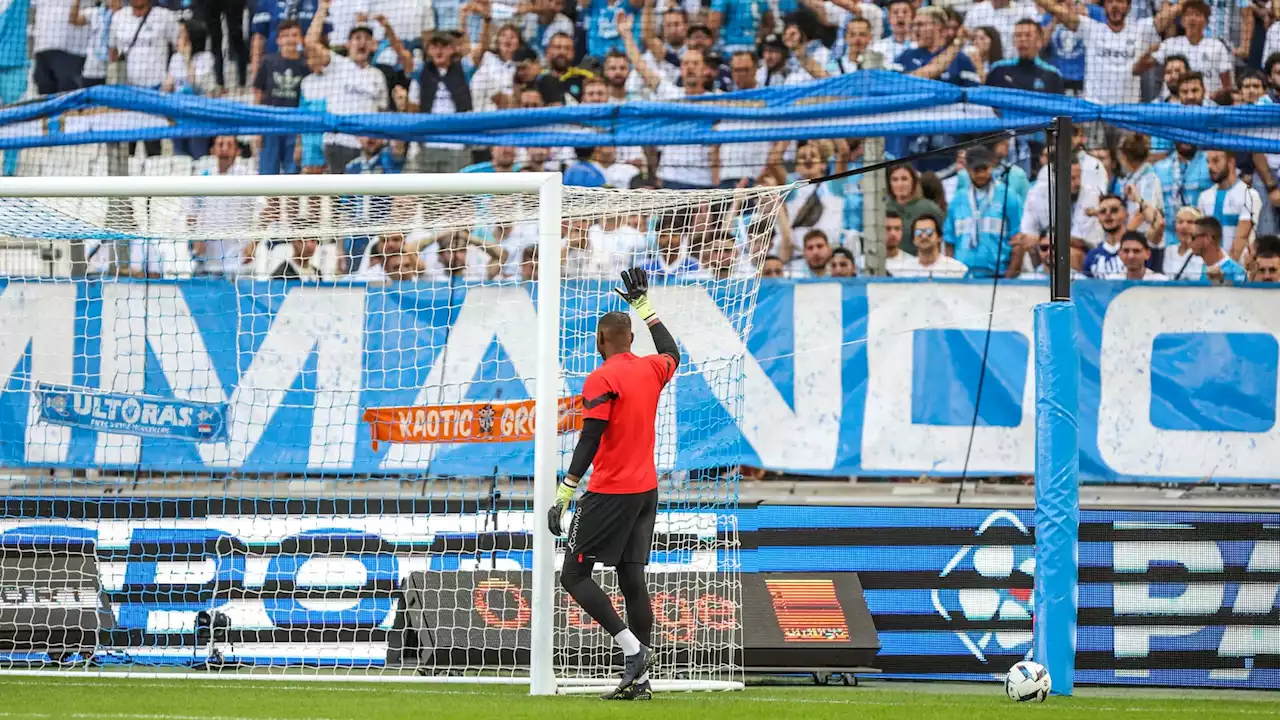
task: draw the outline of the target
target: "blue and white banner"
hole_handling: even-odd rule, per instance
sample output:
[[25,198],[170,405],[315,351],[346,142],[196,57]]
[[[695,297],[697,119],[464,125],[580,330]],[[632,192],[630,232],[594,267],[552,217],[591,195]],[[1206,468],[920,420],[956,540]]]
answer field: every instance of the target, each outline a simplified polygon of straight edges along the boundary
[[[430,285],[296,287],[281,284],[193,280],[167,283],[0,283],[0,466],[113,467],[171,472],[484,475],[532,473],[531,443],[371,446],[364,408],[531,397],[537,360],[535,288],[518,284],[457,287]],[[748,333],[729,289],[692,284],[654,287],[651,299],[684,350],[685,365],[662,400],[657,457],[663,470],[745,464],[809,474],[902,476],[939,475],[974,474],[1032,474],[1034,466],[1033,306],[1048,294],[1038,283],[1002,283],[994,299],[990,282],[763,282]],[[1081,473],[1089,481],[1275,482],[1280,479],[1280,435],[1276,429],[1280,335],[1280,292],[1258,287],[1142,285],[1088,281],[1074,284],[1081,338]],[[45,422],[34,391],[40,383],[91,389],[108,396],[157,397],[225,408],[225,435],[207,439],[155,437]],[[562,304],[564,395],[580,391],[582,379],[598,362],[593,323],[603,311],[624,309],[607,287],[569,284]],[[653,351],[646,334],[640,331],[638,351]]]
[[225,406],[219,404],[197,403],[162,397],[99,392],[95,390],[40,384],[36,391],[41,420],[48,424],[82,428],[101,432],[150,437],[164,437],[203,441],[226,440]]
[[868,70],[803,84],[754,89],[678,102],[640,102],[440,115],[425,113],[379,113],[344,115],[263,106],[115,85],[92,87],[0,109],[0,149],[207,136],[219,134],[260,135],[335,132],[410,140],[523,147],[540,146],[661,145],[676,143],[720,144],[746,142],[938,134],[967,135],[1046,125],[1059,116],[1070,116],[1076,123],[1104,122],[1130,130],[1198,145],[1240,151],[1280,151],[1280,107],[1269,105],[1203,108],[1164,104],[1100,105],[1081,99],[996,87],[967,88],[882,70]]

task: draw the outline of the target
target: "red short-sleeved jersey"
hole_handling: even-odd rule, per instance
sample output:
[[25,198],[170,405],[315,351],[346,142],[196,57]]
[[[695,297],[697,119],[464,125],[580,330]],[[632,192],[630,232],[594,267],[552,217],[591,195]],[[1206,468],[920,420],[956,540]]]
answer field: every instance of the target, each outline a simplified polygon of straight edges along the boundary
[[611,357],[587,377],[583,390],[584,418],[606,420],[608,424],[593,461],[593,471],[588,487],[589,492],[607,494],[624,494],[646,492],[657,488],[657,477],[654,459],[656,413],[661,391],[675,374],[676,361],[670,355],[658,354],[640,357],[630,353],[620,353]]

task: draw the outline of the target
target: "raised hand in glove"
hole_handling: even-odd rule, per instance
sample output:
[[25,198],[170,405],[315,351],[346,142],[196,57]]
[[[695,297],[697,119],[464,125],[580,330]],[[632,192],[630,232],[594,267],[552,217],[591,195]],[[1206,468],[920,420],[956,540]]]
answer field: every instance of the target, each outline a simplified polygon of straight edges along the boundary
[[559,536],[563,534],[563,517],[573,497],[575,488],[562,482],[557,487],[555,502],[548,512],[548,527],[553,536]]
[[624,289],[615,289],[618,293],[636,312],[643,321],[647,322],[656,315],[647,296],[648,284],[646,271],[641,268],[631,268],[621,273]]

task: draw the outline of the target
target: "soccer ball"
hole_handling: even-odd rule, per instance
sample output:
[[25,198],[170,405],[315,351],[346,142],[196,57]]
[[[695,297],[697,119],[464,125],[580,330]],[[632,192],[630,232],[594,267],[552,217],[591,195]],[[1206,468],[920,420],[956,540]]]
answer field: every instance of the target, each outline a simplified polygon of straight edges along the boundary
[[1014,665],[1007,674],[1005,684],[1006,692],[1011,699],[1017,702],[1043,702],[1049,694],[1051,687],[1051,679],[1048,671],[1044,666],[1032,661],[1022,661]]

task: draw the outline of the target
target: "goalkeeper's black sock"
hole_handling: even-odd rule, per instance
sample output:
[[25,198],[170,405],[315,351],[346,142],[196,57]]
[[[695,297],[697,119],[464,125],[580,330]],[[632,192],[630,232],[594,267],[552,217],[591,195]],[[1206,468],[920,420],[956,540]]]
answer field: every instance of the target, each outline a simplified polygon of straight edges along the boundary
[[575,555],[567,553],[561,574],[561,585],[574,599],[606,632],[615,637],[627,628],[607,596],[591,577],[591,565],[584,562],[578,562]]
[[626,562],[618,564],[617,569],[619,586],[626,603],[627,625],[642,645],[652,647],[651,638],[654,621],[653,610],[645,578],[644,564],[638,563]]

